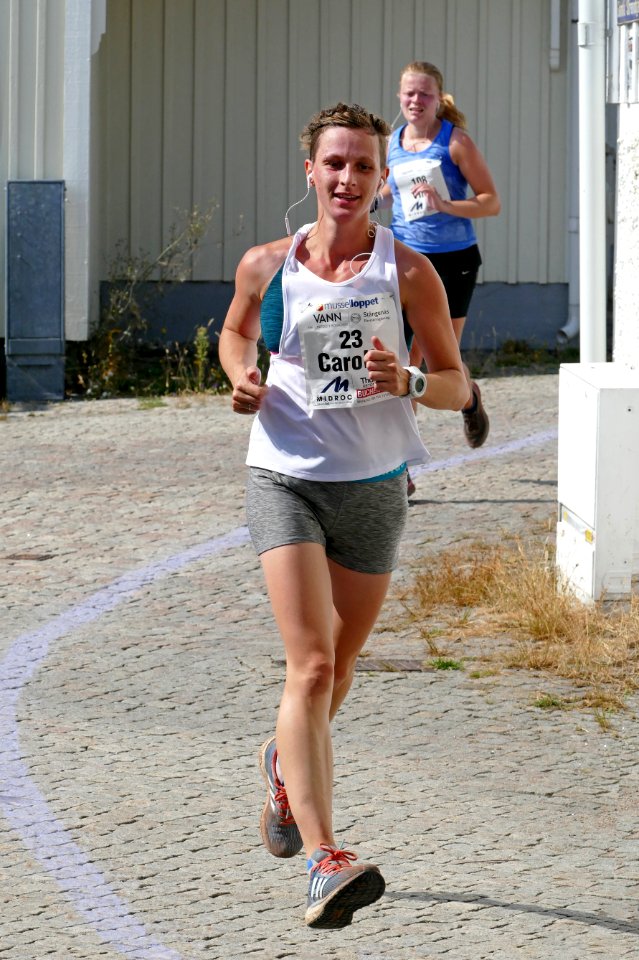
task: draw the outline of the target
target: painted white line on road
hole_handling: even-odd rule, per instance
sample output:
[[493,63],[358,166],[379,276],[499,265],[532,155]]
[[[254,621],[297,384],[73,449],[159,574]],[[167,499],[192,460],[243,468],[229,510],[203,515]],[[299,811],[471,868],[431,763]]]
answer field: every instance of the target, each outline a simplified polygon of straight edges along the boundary
[[557,429],[551,429],[510,441],[500,445],[489,447],[484,447],[447,458],[438,460],[432,460],[424,464],[411,467],[411,475],[415,477],[428,473],[457,467],[477,461],[499,457],[537,446],[557,439],[558,435]]
[[227,534],[123,576],[39,629],[16,638],[0,666],[0,805],[7,820],[34,857],[59,885],[76,910],[97,933],[102,941],[130,960],[182,960],[177,952],[160,944],[133,915],[129,906],[114,892],[105,878],[55,816],[30,776],[20,748],[16,709],[22,689],[45,658],[51,645],[78,627],[96,620],[128,599],[143,587],[198,560],[246,544],[249,539],[247,527],[241,527]]

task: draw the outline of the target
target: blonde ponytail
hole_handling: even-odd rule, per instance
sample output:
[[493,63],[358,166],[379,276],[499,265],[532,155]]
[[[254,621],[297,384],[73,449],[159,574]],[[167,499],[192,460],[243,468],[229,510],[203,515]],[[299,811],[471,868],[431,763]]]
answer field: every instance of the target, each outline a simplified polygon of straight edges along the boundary
[[442,93],[440,97],[440,107],[437,113],[438,118],[447,120],[463,130],[467,130],[467,124],[465,116],[458,108],[455,104],[453,96],[448,93]]

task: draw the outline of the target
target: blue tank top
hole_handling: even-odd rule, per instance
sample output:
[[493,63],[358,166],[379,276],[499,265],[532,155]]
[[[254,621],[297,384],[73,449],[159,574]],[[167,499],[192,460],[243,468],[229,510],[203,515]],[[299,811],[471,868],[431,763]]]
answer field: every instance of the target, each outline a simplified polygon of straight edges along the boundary
[[419,252],[426,253],[448,252],[468,248],[477,242],[472,220],[443,213],[436,213],[411,222],[405,220],[398,187],[393,174],[393,166],[421,158],[438,160],[452,200],[466,199],[468,185],[459,168],[451,159],[449,145],[454,126],[450,121],[442,120],[440,130],[436,138],[425,150],[418,153],[406,151],[400,144],[405,125],[394,131],[390,140],[387,163],[390,169],[389,182],[393,196],[393,212],[391,230],[397,238]]

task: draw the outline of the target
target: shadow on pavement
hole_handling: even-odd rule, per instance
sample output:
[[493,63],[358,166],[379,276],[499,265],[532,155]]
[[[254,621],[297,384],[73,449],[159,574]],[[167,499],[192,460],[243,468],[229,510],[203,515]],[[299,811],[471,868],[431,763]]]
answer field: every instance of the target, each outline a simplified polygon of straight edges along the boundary
[[403,900],[415,900],[424,902],[453,903],[464,903],[473,904],[485,907],[493,907],[516,912],[522,912],[551,917],[558,919],[568,919],[591,926],[599,926],[619,932],[639,935],[639,924],[616,919],[598,914],[585,912],[559,907],[554,908],[541,906],[536,904],[516,903],[496,899],[479,894],[471,894],[440,892],[391,892],[387,890],[385,896],[390,899]]

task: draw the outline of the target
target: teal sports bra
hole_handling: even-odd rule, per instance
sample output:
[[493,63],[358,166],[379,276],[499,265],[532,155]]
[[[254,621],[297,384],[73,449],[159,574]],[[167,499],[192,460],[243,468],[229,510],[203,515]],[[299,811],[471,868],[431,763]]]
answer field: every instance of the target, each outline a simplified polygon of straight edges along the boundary
[[277,353],[279,349],[284,317],[282,286],[283,264],[270,281],[262,302],[260,313],[260,318],[262,338],[268,350],[272,353]]

